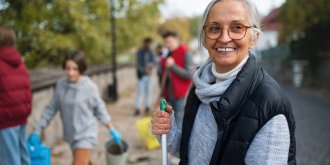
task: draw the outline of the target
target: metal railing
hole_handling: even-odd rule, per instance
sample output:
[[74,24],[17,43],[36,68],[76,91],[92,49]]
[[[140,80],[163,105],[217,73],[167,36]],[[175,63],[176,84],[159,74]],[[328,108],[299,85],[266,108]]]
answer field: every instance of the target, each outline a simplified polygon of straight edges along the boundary
[[[64,73],[61,68],[46,68],[42,69],[36,70],[31,70],[29,71],[30,75],[30,77],[32,92],[39,91],[50,87],[55,86],[58,79],[64,76]],[[95,66],[88,67],[90,68],[86,71],[85,75],[91,76],[109,72],[113,71],[112,70],[112,66],[110,65],[95,65]],[[134,67],[135,65],[131,63],[126,63],[128,64],[119,64],[116,69],[120,69],[130,67]]]

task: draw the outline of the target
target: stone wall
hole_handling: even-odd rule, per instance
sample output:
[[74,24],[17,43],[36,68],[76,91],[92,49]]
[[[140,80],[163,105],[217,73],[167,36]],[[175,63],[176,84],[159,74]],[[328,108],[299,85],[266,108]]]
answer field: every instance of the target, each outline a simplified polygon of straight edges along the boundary
[[[33,103],[32,114],[29,116],[27,128],[27,135],[31,132],[33,127],[39,119],[44,109],[50,101],[54,91],[55,82],[64,75],[60,69],[51,69],[53,70],[41,71],[30,71],[32,88],[33,92]],[[91,78],[97,85],[104,100],[108,100],[107,95],[107,89],[109,84],[112,83],[112,75],[110,67],[95,67],[90,69],[87,73]],[[124,93],[125,89],[130,88],[135,85],[136,81],[135,68],[131,65],[127,65],[125,66],[121,66],[117,71],[117,76],[118,94]],[[57,113],[55,117],[52,121],[47,128],[43,131],[42,135],[44,140],[47,145],[51,147],[59,143],[62,138],[62,126],[59,115]],[[44,76],[41,75],[44,74]]]

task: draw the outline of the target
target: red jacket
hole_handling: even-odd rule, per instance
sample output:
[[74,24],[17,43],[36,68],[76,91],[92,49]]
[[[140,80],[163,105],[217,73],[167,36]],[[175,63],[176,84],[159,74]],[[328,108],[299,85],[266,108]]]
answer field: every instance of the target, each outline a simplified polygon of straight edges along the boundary
[[[190,80],[192,79],[187,79],[180,76],[173,72],[171,72],[170,75],[170,81],[173,89],[173,93],[176,100],[177,99],[185,97],[188,91],[192,81]],[[176,65],[182,68],[185,68],[185,56],[188,50],[187,46],[181,45],[179,47],[172,52],[171,56],[174,60]],[[168,90],[166,86],[163,90],[164,95],[168,100]],[[166,68],[166,59],[163,59],[161,62],[162,67],[165,68]]]
[[10,47],[2,47],[0,50],[0,129],[11,127],[19,125],[26,124],[27,118],[31,112],[31,108],[32,100],[30,83],[29,76],[27,69],[22,61],[18,52],[14,48]]

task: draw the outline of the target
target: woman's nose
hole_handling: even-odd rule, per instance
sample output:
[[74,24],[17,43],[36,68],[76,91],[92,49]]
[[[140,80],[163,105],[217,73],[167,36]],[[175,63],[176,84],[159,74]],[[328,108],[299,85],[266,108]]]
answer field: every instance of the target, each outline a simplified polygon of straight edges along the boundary
[[228,33],[228,30],[224,29],[223,28],[222,32],[217,40],[222,43],[227,43],[231,41],[232,40]]

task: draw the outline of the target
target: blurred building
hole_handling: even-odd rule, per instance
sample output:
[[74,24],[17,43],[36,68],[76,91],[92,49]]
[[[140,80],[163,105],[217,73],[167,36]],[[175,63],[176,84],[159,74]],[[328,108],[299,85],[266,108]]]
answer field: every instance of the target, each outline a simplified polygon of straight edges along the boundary
[[262,23],[262,31],[263,33],[261,34],[258,42],[255,49],[258,52],[262,52],[260,51],[266,50],[270,48],[275,47],[278,45],[278,38],[280,29],[282,25],[279,19],[280,13],[280,7],[271,11],[268,15],[263,18]]
[[190,52],[192,56],[192,60],[194,68],[195,67],[200,66],[206,62],[209,57],[209,55],[207,51],[208,50],[203,47],[199,48],[198,45],[198,40],[197,38],[193,38],[191,42],[189,43],[189,47],[191,48]]

